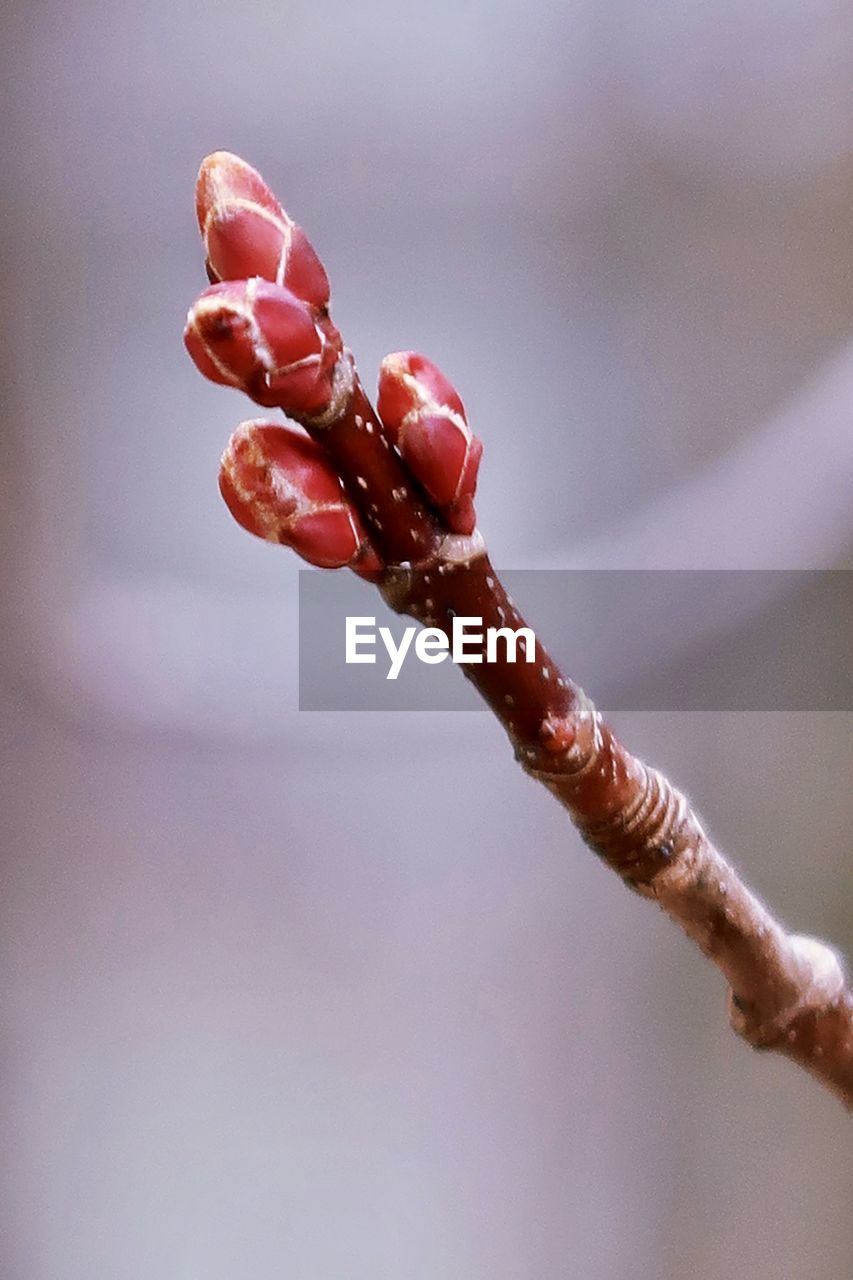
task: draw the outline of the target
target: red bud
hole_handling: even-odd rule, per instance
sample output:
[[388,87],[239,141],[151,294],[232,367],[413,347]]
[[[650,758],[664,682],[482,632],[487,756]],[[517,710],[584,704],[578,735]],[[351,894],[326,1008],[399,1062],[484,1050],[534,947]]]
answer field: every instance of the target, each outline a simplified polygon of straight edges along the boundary
[[385,357],[380,370],[378,408],[381,419],[412,473],[443,512],[448,527],[455,533],[471,534],[476,521],[473,500],[483,444],[471,434],[462,403],[455,389],[435,364],[415,352],[400,352]]
[[221,150],[205,158],[201,167],[196,186],[196,210],[210,273],[217,280],[236,280],[257,276],[286,287],[298,298],[316,308],[324,308],[329,302],[329,284],[324,268],[303,231],[290,218],[257,172],[236,155]]
[[377,573],[382,567],[365,534],[358,515],[345,492],[342,484],[319,445],[296,429],[260,420],[243,422],[232,435],[221,462],[220,491],[234,518],[248,531],[267,540],[289,546],[311,564],[330,569],[349,565],[366,576]]
[[221,282],[205,290],[190,310],[184,335],[186,347],[200,371],[213,382],[238,387],[264,407],[276,406],[295,416],[311,416],[324,412],[331,400],[333,375],[341,349],[334,330],[317,326],[311,308],[288,290],[258,278]]

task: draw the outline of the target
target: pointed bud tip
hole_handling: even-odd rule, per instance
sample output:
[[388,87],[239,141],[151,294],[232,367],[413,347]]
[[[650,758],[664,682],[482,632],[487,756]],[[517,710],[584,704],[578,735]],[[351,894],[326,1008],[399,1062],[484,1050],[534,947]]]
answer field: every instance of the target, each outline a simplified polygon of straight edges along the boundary
[[206,223],[214,207],[223,207],[231,200],[249,197],[256,199],[258,192],[266,192],[277,207],[277,202],[259,173],[238,155],[224,150],[219,150],[211,153],[204,158],[200,166],[196,182],[196,207],[200,230],[204,233]]
[[247,164],[236,154],[224,149],[220,149],[210,153],[204,157],[200,165],[197,182],[197,186],[203,185],[208,182],[216,180],[220,172],[235,168],[244,168]]
[[237,154],[225,149],[218,149],[205,156],[201,163],[199,171],[199,180],[205,174],[213,171],[221,167],[232,167],[249,168],[248,164]]
[[464,406],[454,386],[438,366],[426,357],[416,351],[399,351],[387,355],[381,362],[379,380],[380,394],[409,397],[413,408],[430,401],[434,405],[448,408],[459,415],[467,422]]
[[200,168],[196,186],[196,215],[205,250],[208,272],[218,281],[259,276],[287,287],[310,306],[322,309],[329,303],[329,282],[324,268],[306,235],[292,220],[259,172],[238,156],[227,151],[217,151],[206,157]]

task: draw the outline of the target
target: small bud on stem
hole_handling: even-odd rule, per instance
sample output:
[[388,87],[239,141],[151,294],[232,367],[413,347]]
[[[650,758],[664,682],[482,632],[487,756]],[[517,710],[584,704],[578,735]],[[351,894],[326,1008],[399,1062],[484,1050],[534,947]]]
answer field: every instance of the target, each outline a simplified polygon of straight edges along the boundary
[[367,574],[380,571],[382,565],[368,543],[357,512],[347,496],[341,482],[318,445],[297,429],[261,420],[244,421],[233,434],[221,461],[219,490],[236,521],[256,536],[290,547],[312,565],[329,568],[352,567]]
[[400,352],[386,356],[381,365],[379,380],[378,412],[388,432],[410,469],[439,508],[449,529],[458,534],[471,534],[476,522],[473,500],[483,445],[470,432],[462,402],[453,386],[434,363],[414,352]]
[[282,287],[254,276],[251,280],[235,280],[216,284],[204,291],[189,312],[184,337],[188,351],[201,372],[212,381],[240,388],[261,406],[282,408],[289,414],[309,416],[323,412],[330,404],[335,367],[341,352],[340,338],[317,324],[309,305]]

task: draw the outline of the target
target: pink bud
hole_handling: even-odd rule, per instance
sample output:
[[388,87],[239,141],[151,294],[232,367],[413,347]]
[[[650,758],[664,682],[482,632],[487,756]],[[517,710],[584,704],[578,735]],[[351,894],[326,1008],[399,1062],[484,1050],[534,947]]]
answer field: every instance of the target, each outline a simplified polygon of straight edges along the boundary
[[380,570],[382,564],[369,544],[358,515],[320,446],[296,429],[260,420],[243,422],[232,435],[221,462],[220,491],[234,518],[248,531],[267,540],[289,546],[311,564],[328,568],[348,566],[367,576]]
[[217,280],[235,280],[257,276],[286,287],[296,296],[313,307],[324,308],[329,302],[329,284],[324,268],[304,233],[290,218],[257,172],[237,156],[221,150],[206,157],[201,166],[196,186],[196,209],[210,274]]
[[452,385],[435,364],[415,352],[399,352],[385,357],[380,368],[378,408],[381,419],[412,473],[442,511],[448,527],[455,533],[471,534],[476,518],[473,503],[482,444],[470,431],[461,400]]
[[204,291],[190,310],[184,335],[186,347],[200,371],[212,381],[241,388],[256,402],[267,407],[277,406],[293,416],[314,416],[327,408],[331,397],[334,371],[341,349],[332,329],[318,327],[311,308],[288,290],[258,278],[217,283]]

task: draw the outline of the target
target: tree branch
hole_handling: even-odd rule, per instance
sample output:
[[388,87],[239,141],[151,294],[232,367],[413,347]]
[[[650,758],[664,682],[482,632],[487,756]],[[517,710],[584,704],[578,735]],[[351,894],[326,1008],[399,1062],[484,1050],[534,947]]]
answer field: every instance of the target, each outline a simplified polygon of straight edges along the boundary
[[[473,499],[481,447],[470,431],[460,398],[435,365],[412,353],[398,353],[382,362],[378,416],[361,387],[353,361],[329,315],[326,273],[310,244],[254,170],[229,153],[216,153],[201,165],[197,205],[211,285],[190,311],[185,339],[191,355],[206,377],[242,389],[261,405],[278,407],[302,425],[311,440],[275,423],[256,421],[241,425],[222,459],[221,490],[234,516],[253,533],[292,546],[313,564],[349,567],[376,584],[389,606],[448,636],[455,617],[475,617],[487,628],[522,628],[525,624],[492,567],[474,520]],[[657,902],[720,969],[730,986],[730,1018],[735,1031],[756,1049],[773,1049],[794,1060],[853,1107],[853,1001],[837,953],[816,939],[786,933],[709,840],[685,798],[667,779],[626,751],[581,688],[563,674],[535,638],[535,661],[510,661],[509,645],[493,660],[462,667],[504,727],[522,768],[546,787],[566,809],[588,846],[636,892]]]

